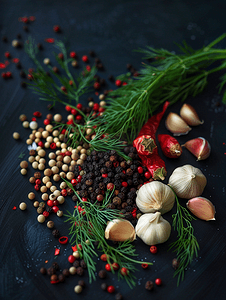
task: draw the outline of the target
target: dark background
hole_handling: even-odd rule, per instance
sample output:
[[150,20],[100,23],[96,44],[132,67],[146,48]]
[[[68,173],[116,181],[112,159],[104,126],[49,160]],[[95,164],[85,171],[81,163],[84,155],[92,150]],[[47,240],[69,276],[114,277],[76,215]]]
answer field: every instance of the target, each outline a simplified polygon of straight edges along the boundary
[[[38,42],[43,43],[44,49],[39,55],[40,62],[46,57],[52,58],[53,46],[44,42],[45,37],[53,37],[65,41],[70,51],[74,50],[78,53],[81,63],[81,56],[94,50],[105,66],[105,71],[100,74],[107,82],[107,88],[115,88],[108,80],[108,75],[117,76],[126,72],[126,64],[130,63],[137,69],[141,68],[142,54],[132,51],[147,45],[172,51],[178,51],[175,42],[180,43],[185,39],[193,48],[197,49],[207,44],[226,31],[225,0],[209,1],[121,1],[117,0],[111,1],[28,1],[24,0],[18,1],[0,0],[0,35],[8,37],[8,43],[0,42],[0,61],[4,62],[4,51],[10,51],[13,57],[19,57],[25,70],[34,66],[23,49],[16,49],[11,46],[11,41],[21,34],[23,43],[30,34]],[[28,89],[21,89],[19,71],[12,62],[6,69],[13,72],[13,79],[0,81],[0,147],[1,151],[0,162],[0,227],[1,231],[0,280],[0,299],[71,299],[75,298],[88,299],[114,299],[114,295],[108,294],[100,289],[101,280],[97,278],[96,282],[89,285],[87,276],[83,277],[88,285],[79,296],[72,291],[80,278],[71,276],[64,284],[51,285],[47,277],[39,274],[39,270],[48,259],[48,268],[54,260],[54,247],[60,246],[43,223],[36,222],[37,213],[27,195],[33,188],[27,180],[33,173],[30,166],[27,177],[20,175],[20,154],[25,153],[24,160],[29,156],[25,142],[29,133],[21,126],[19,115],[23,113],[31,119],[33,111],[40,110],[44,117],[48,112],[47,103],[42,101]],[[169,182],[168,177],[176,167],[188,163],[201,169],[207,178],[208,183],[202,195],[211,200],[217,208],[216,221],[208,222],[198,220],[193,223],[200,248],[199,254],[186,271],[185,280],[177,287],[177,279],[173,277],[171,262],[175,255],[168,249],[170,242],[174,241],[175,232],[166,243],[158,246],[158,252],[154,257],[149,251],[149,247],[136,240],[138,258],[155,263],[147,270],[139,269],[136,274],[136,286],[132,291],[125,282],[117,282],[117,277],[108,275],[106,282],[115,286],[117,291],[123,295],[123,299],[143,299],[149,297],[155,299],[225,299],[225,275],[226,226],[225,215],[225,162],[226,156],[225,107],[222,103],[222,96],[217,89],[220,73],[210,77],[208,86],[203,93],[194,98],[188,97],[187,102],[194,106],[204,124],[195,128],[186,136],[178,138],[181,144],[190,139],[200,136],[206,137],[212,147],[212,154],[207,160],[198,162],[192,154],[185,150],[178,160],[165,159],[168,173],[165,183]],[[66,259],[71,252],[70,246],[61,247],[61,253],[56,261],[64,268],[70,266]],[[146,280],[154,280],[158,277],[162,279],[163,285],[149,292],[144,289]],[[36,20],[28,25],[29,32],[23,31],[23,24],[17,19],[24,16],[35,16]],[[62,235],[67,235],[67,225],[63,223],[64,218],[53,218]],[[62,210],[73,210],[73,203],[68,198]],[[167,110],[179,113],[182,103],[177,103]],[[55,24],[61,25],[62,33],[57,34],[52,31]],[[168,133],[163,120],[157,133]],[[16,142],[12,137],[14,131],[20,132],[21,140]],[[26,211],[20,211],[18,206],[23,200],[28,206]],[[63,108],[58,105],[53,112],[61,112],[66,115]],[[98,270],[105,265],[98,261]],[[222,41],[220,46],[225,48],[226,41]],[[171,221],[171,212],[165,217]],[[14,212],[13,205],[18,208]]]

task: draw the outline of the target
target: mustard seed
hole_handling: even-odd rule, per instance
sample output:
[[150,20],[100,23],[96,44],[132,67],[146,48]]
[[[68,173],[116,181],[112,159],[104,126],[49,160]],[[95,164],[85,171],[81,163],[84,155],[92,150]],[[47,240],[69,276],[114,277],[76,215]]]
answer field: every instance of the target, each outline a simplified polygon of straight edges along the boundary
[[26,210],[27,206],[25,202],[21,202],[19,206],[20,210]]
[[18,132],[14,132],[13,134],[13,138],[16,140],[20,139],[20,134]]

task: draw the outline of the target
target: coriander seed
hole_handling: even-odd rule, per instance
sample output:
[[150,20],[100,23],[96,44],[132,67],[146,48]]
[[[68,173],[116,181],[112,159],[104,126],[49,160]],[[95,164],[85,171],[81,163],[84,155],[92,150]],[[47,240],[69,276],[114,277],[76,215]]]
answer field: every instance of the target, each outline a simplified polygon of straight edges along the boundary
[[20,167],[24,169],[25,167],[25,170],[28,166],[28,162],[27,161],[23,161],[20,163]]
[[31,191],[28,195],[28,199],[33,200],[35,199],[35,194],[32,192]]

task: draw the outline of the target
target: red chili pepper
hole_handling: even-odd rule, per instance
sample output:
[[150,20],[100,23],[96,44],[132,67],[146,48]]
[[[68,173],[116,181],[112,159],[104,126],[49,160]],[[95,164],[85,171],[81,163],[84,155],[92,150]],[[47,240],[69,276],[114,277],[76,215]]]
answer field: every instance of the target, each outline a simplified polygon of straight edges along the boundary
[[158,136],[158,140],[160,144],[160,146],[165,156],[169,157],[170,158],[178,158],[182,153],[182,149],[180,145],[177,140],[173,137],[167,134],[159,134]]
[[148,264],[147,263],[143,263],[142,262],[141,267],[144,269],[148,268]]
[[60,253],[60,249],[56,248],[55,251],[55,256],[59,255]]
[[58,239],[58,240],[60,244],[67,244],[68,240],[68,237],[64,236],[63,236]]
[[16,210],[16,206],[15,205],[12,209],[12,210]]
[[19,58],[13,58],[12,61],[14,63],[18,63],[20,61]]
[[59,280],[54,280],[56,281],[50,281],[51,284],[55,284],[59,283]]
[[0,69],[2,69],[6,68],[6,65],[5,64],[0,62]]
[[137,138],[134,140],[133,145],[137,150],[138,154],[142,161],[142,164],[146,166],[154,179],[159,179],[163,180],[165,178],[166,172],[165,164],[158,154],[158,152],[155,137],[156,132],[163,115],[170,103],[166,101],[161,112],[151,117],[145,124],[140,131]]

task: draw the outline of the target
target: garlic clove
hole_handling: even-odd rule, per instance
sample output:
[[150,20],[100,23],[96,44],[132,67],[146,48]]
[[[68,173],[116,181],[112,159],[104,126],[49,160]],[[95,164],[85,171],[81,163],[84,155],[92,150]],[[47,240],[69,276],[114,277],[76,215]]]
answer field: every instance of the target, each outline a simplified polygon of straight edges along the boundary
[[186,204],[188,209],[198,218],[206,221],[215,220],[215,208],[211,201],[203,197],[195,197],[197,198],[190,199]]
[[110,240],[113,241],[121,242],[123,241],[130,240],[132,241],[136,239],[136,235],[134,226],[127,220],[123,219],[114,219],[108,223],[106,228],[105,231],[105,238]]
[[180,111],[180,115],[182,118],[188,125],[193,126],[197,126],[204,123],[205,122],[200,120],[198,115],[195,109],[190,105],[185,103],[182,107]]
[[199,137],[194,139],[193,139],[186,142],[183,146],[190,151],[193,155],[197,157],[197,161],[202,160],[204,160],[209,157],[211,151],[211,147],[209,143],[205,138]]
[[204,190],[205,187],[207,183],[207,180],[204,174],[199,169],[194,167],[190,165],[184,165],[184,166],[176,168],[173,172],[169,178],[169,182],[168,183],[172,188],[177,195],[178,197],[182,198],[189,199],[200,196]]
[[184,135],[188,133],[191,129],[187,124],[178,114],[171,112],[170,112],[167,117],[165,124],[167,129],[174,134],[174,136]]

